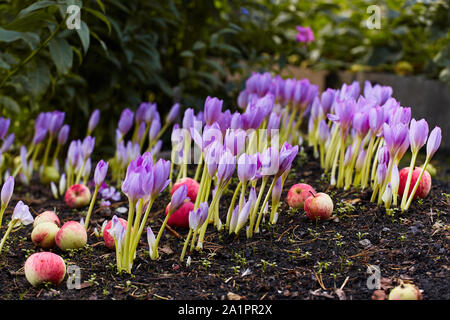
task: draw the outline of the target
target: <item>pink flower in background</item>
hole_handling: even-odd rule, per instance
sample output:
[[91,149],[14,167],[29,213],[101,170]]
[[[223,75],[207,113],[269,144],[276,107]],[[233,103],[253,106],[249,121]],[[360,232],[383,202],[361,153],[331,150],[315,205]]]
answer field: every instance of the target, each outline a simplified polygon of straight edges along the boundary
[[297,26],[296,28],[298,32],[297,36],[296,34],[296,39],[298,42],[309,43],[314,41],[314,34],[312,30],[309,26],[307,27]]

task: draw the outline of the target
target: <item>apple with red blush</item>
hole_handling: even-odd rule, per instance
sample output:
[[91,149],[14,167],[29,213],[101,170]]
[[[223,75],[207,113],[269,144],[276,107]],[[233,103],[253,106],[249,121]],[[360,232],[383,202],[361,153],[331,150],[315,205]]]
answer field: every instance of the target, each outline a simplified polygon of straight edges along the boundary
[[71,208],[79,208],[87,206],[90,202],[91,197],[91,193],[88,187],[82,184],[75,184],[68,188],[65,194],[65,195],[64,199],[67,205]]
[[[189,228],[189,213],[194,210],[194,205],[195,204],[190,201],[184,203],[183,204],[177,211],[173,212],[168,220],[168,225],[172,227],[185,228]],[[167,216],[170,206],[170,202],[166,208],[165,213]]]
[[[423,199],[427,196],[431,189],[432,180],[429,172],[426,169],[420,181],[417,189],[413,199],[419,198]],[[398,193],[401,197],[403,195],[407,181],[407,178],[410,171],[410,167],[406,167],[401,169],[399,173],[399,186]],[[413,189],[423,169],[419,167],[415,167],[412,173],[412,176],[410,186],[408,190],[408,197],[410,196]]]
[[315,193],[311,191],[309,196],[305,201],[304,207],[306,214],[310,219],[315,221],[318,220],[326,220],[330,218],[334,208],[332,199],[325,193]]
[[311,192],[315,193],[316,192],[313,187],[308,184],[300,183],[294,185],[289,189],[288,194],[286,199],[288,204],[291,208],[298,209],[302,209],[304,208],[304,204],[307,198],[311,196]]
[[191,178],[187,177],[181,179],[174,184],[171,190],[171,195],[180,187],[185,184],[187,188],[187,197],[191,199],[190,200],[195,202],[198,193],[199,187],[199,183],[195,180]]

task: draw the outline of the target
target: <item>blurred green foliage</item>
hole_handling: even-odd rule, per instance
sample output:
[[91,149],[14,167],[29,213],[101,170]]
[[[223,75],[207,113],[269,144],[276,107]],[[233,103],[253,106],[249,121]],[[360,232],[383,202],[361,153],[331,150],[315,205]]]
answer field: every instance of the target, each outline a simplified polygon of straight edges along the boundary
[[[106,138],[104,145],[113,140],[114,132],[121,110],[127,106],[135,110],[141,101],[156,101],[163,116],[174,102],[180,102],[185,107],[192,106],[202,108],[205,97],[209,95],[225,99],[225,107],[233,107],[245,79],[254,70],[279,70],[290,64],[329,70],[375,70],[401,73],[424,74],[450,83],[450,34],[449,29],[450,11],[447,1],[386,0],[377,2],[381,9],[381,29],[368,29],[366,23],[371,14],[366,8],[374,3],[369,0],[334,1],[328,0],[307,1],[269,0],[228,1],[210,0],[135,0],[47,1],[8,0],[0,5],[0,115],[15,119],[13,129],[20,139],[31,139],[33,126],[26,126],[28,120],[35,117],[39,111],[59,109],[67,112],[66,121],[72,125],[71,137],[83,137],[90,112],[97,107],[103,112],[100,126],[104,129],[96,131],[97,139]],[[68,30],[64,22],[67,6],[72,4],[81,6],[81,30]],[[296,25],[311,26],[315,33],[316,41],[306,47],[295,41]]]

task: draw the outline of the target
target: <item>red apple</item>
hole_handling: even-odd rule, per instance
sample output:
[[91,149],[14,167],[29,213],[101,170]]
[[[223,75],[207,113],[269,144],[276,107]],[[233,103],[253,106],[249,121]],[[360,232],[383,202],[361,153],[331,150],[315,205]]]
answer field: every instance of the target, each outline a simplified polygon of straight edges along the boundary
[[78,208],[86,206],[89,204],[91,197],[91,193],[88,187],[84,185],[80,184],[75,184],[77,185],[73,185],[67,189],[64,199],[67,205],[71,208]]
[[[190,202],[185,202],[179,209],[172,214],[167,222],[169,226],[183,228],[189,228],[189,212],[194,210],[194,203]],[[169,204],[166,208],[165,213],[167,216],[170,205],[170,202]]]
[[306,199],[304,206],[307,216],[312,220],[317,220],[315,219],[324,220],[329,219],[333,211],[333,202],[331,198],[327,194],[323,193],[310,194],[310,197]]
[[[422,199],[426,197],[430,191],[431,187],[431,177],[428,171],[426,169],[420,181],[416,192],[413,199],[419,198],[423,198]],[[404,191],[410,169],[409,167],[404,167],[406,168],[401,169],[399,173],[399,187],[398,194],[402,197]],[[408,192],[408,197],[409,197],[423,169],[419,167],[415,167],[413,171],[410,186]]]
[[[113,249],[115,248],[115,244],[114,239],[110,234],[110,233],[107,231],[111,229],[112,224],[112,220],[110,220],[106,225],[104,230],[103,231],[103,237],[106,247],[110,248],[108,249]],[[119,218],[120,223],[126,228],[127,224],[127,221],[121,218]]]
[[171,194],[173,194],[180,186],[185,185],[186,185],[188,191],[187,193],[187,197],[189,197],[191,201],[195,202],[199,188],[199,183],[195,180],[191,178],[187,177],[181,179],[174,184],[171,190]]
[[78,249],[84,247],[87,242],[87,234],[85,228],[79,222],[75,221],[67,221],[61,228],[56,235],[55,238],[56,245],[62,250],[74,249]]
[[289,190],[288,193],[286,200],[287,198],[288,205],[292,208],[298,209],[302,209],[304,208],[304,204],[306,199],[311,196],[311,195],[310,191],[314,193],[316,193],[315,192],[314,188],[307,184],[301,183],[293,185]]
[[37,225],[32,231],[31,236],[32,241],[35,245],[46,249],[54,247],[55,243],[55,237],[60,229],[55,223],[51,222],[42,222]]
[[60,221],[58,217],[54,211],[44,211],[36,217],[33,224],[34,229],[38,224],[46,222],[51,222],[57,225],[58,226],[60,226]]
[[391,300],[422,300],[422,295],[419,289],[415,285],[411,284],[401,284],[391,290],[388,299]]
[[50,252],[39,252],[31,255],[26,261],[24,267],[25,275],[30,284],[34,286],[48,282],[53,284],[57,284],[61,283],[64,278],[66,271],[66,266],[64,260],[60,256]]

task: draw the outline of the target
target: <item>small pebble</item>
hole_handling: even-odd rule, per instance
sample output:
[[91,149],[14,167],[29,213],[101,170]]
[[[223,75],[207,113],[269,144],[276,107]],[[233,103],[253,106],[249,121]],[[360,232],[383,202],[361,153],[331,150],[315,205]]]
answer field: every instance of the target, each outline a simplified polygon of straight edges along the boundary
[[368,247],[372,245],[370,240],[366,239],[364,239],[358,242],[365,247]]
[[391,230],[389,228],[385,227],[381,230],[384,232],[388,232]]
[[128,208],[124,207],[118,207],[116,210],[117,213],[123,214],[128,212]]

